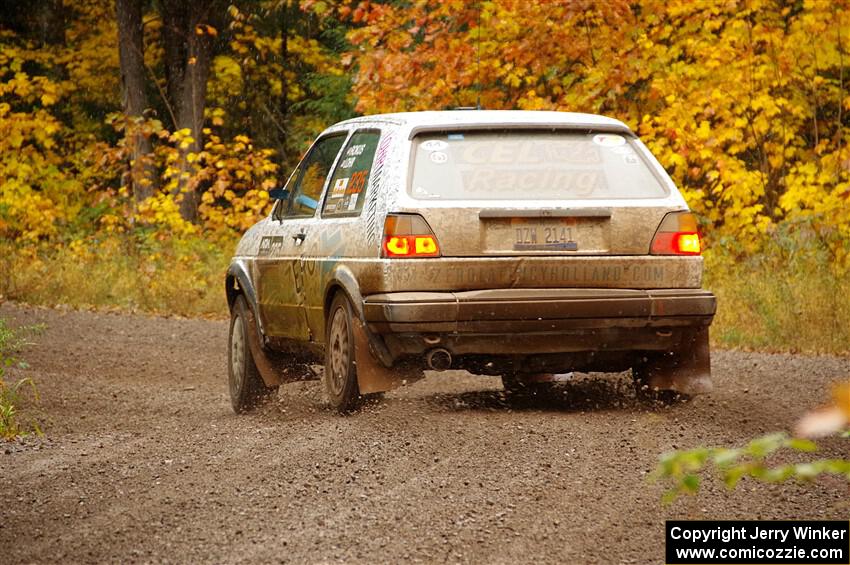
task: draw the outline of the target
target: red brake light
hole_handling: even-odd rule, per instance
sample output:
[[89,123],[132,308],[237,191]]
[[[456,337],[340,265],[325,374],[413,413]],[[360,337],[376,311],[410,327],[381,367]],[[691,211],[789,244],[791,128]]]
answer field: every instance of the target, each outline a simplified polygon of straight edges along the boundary
[[699,235],[696,233],[677,233],[674,242],[674,248],[678,253],[685,254],[701,254],[701,244]]
[[439,243],[424,218],[415,214],[390,214],[386,217],[382,247],[382,256],[387,258],[428,257],[440,257]]
[[700,255],[702,249],[700,237],[697,230],[697,222],[695,216],[689,212],[671,212],[664,217],[653,239],[650,252],[656,255]]

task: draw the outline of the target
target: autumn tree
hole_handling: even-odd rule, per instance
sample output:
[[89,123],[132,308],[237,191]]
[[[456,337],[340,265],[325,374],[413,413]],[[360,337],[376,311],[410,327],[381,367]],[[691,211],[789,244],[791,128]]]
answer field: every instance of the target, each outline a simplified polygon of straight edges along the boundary
[[189,155],[200,151],[203,147],[203,129],[207,87],[215,39],[224,5],[221,0],[160,0],[159,9],[162,19],[162,33],[166,90],[169,110],[176,130],[188,132],[185,147],[181,147],[180,174],[176,192],[182,195],[180,210],[185,220],[194,221],[197,217],[197,193],[187,182],[190,171]]
[[850,175],[850,98],[846,87],[850,6],[847,1],[786,3],[779,0],[754,0],[721,3],[680,0],[530,2],[518,0],[468,2],[427,0],[412,4],[393,2],[354,2],[340,6],[335,15],[351,20],[352,59],[359,70],[354,89],[361,112],[435,109],[474,105],[479,95],[485,109],[542,109],[604,113],[620,118],[641,134],[684,192],[691,206],[701,215],[713,241],[727,235],[748,252],[756,251],[763,235],[785,220],[805,221],[829,247],[840,265],[848,259]]

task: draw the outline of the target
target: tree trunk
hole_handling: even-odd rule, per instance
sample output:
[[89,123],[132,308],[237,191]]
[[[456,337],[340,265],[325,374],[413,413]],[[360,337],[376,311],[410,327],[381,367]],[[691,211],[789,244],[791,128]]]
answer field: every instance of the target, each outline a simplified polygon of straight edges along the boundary
[[[119,41],[119,52],[121,79],[123,112],[127,118],[142,118],[148,105],[145,87],[146,83],[144,71],[143,48],[142,0],[116,0],[116,7]],[[152,148],[150,140],[137,130],[134,124],[128,124],[126,135],[130,145],[131,161],[129,184],[136,201],[141,201],[153,195],[153,170],[148,158]]]
[[191,169],[188,154],[200,152],[203,147],[203,130],[206,90],[212,55],[212,38],[206,26],[212,26],[209,18],[216,0],[163,0],[161,4],[163,25],[167,94],[174,112],[176,130],[189,129],[193,142],[182,152],[178,168],[181,174],[176,193],[183,194],[180,207],[182,218],[191,221],[197,220],[198,195],[186,178]]
[[[281,63],[284,71],[281,77],[282,86],[279,102],[280,123],[286,128],[288,128],[289,106],[288,96],[289,86],[286,72],[289,65],[289,55],[288,46],[290,19],[289,8],[289,0],[285,0],[282,7],[281,34],[282,38],[281,45]],[[286,162],[287,133],[286,130],[280,130],[278,135],[279,143],[279,154],[282,162]]]
[[65,43],[65,11],[62,4],[62,0],[42,0],[37,3],[37,17],[39,36],[42,45],[52,44],[57,45]]

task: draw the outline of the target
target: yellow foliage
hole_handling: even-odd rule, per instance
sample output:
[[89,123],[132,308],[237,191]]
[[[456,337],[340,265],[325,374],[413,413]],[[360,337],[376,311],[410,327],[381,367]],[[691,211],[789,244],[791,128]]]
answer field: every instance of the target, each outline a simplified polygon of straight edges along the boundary
[[360,4],[351,19],[365,24],[348,32],[355,49],[349,54],[361,69],[354,87],[361,112],[416,110],[475,105],[479,97],[485,109],[547,109],[602,113],[617,117],[636,129],[673,178],[703,222],[709,245],[732,240],[743,254],[760,251],[777,223],[806,220],[823,236],[837,263],[848,266],[850,210],[850,130],[847,107],[850,76],[850,1],[807,2],[794,11],[778,0],[751,2],[695,2],[691,0],[658,0],[558,3],[518,0],[459,4],[424,0],[412,4]]

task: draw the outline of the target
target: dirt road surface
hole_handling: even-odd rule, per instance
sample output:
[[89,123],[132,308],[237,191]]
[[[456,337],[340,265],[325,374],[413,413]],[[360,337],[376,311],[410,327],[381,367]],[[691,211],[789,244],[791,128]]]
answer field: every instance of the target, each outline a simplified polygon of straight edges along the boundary
[[[714,352],[715,393],[668,409],[636,402],[625,376],[581,376],[566,387],[563,399],[523,407],[505,402],[498,379],[455,373],[434,374],[351,417],[339,417],[325,408],[319,383],[287,384],[276,399],[251,416],[231,413],[225,381],[226,323],[39,309],[5,304],[0,313],[14,324],[46,323],[48,329],[25,354],[32,368],[15,374],[31,376],[39,386],[46,423],[46,438],[0,445],[0,562],[327,563],[425,562],[516,563],[662,563],[665,519],[848,519],[850,496],[846,482],[827,477],[812,485],[767,486],[749,482],[729,493],[716,481],[707,481],[701,494],[665,507],[658,502],[664,487],[645,481],[661,451],[708,444],[739,444],[763,432],[789,429],[802,412],[825,399],[828,383],[850,376],[850,360],[842,358]],[[824,455],[848,455],[846,439],[824,440]]]

